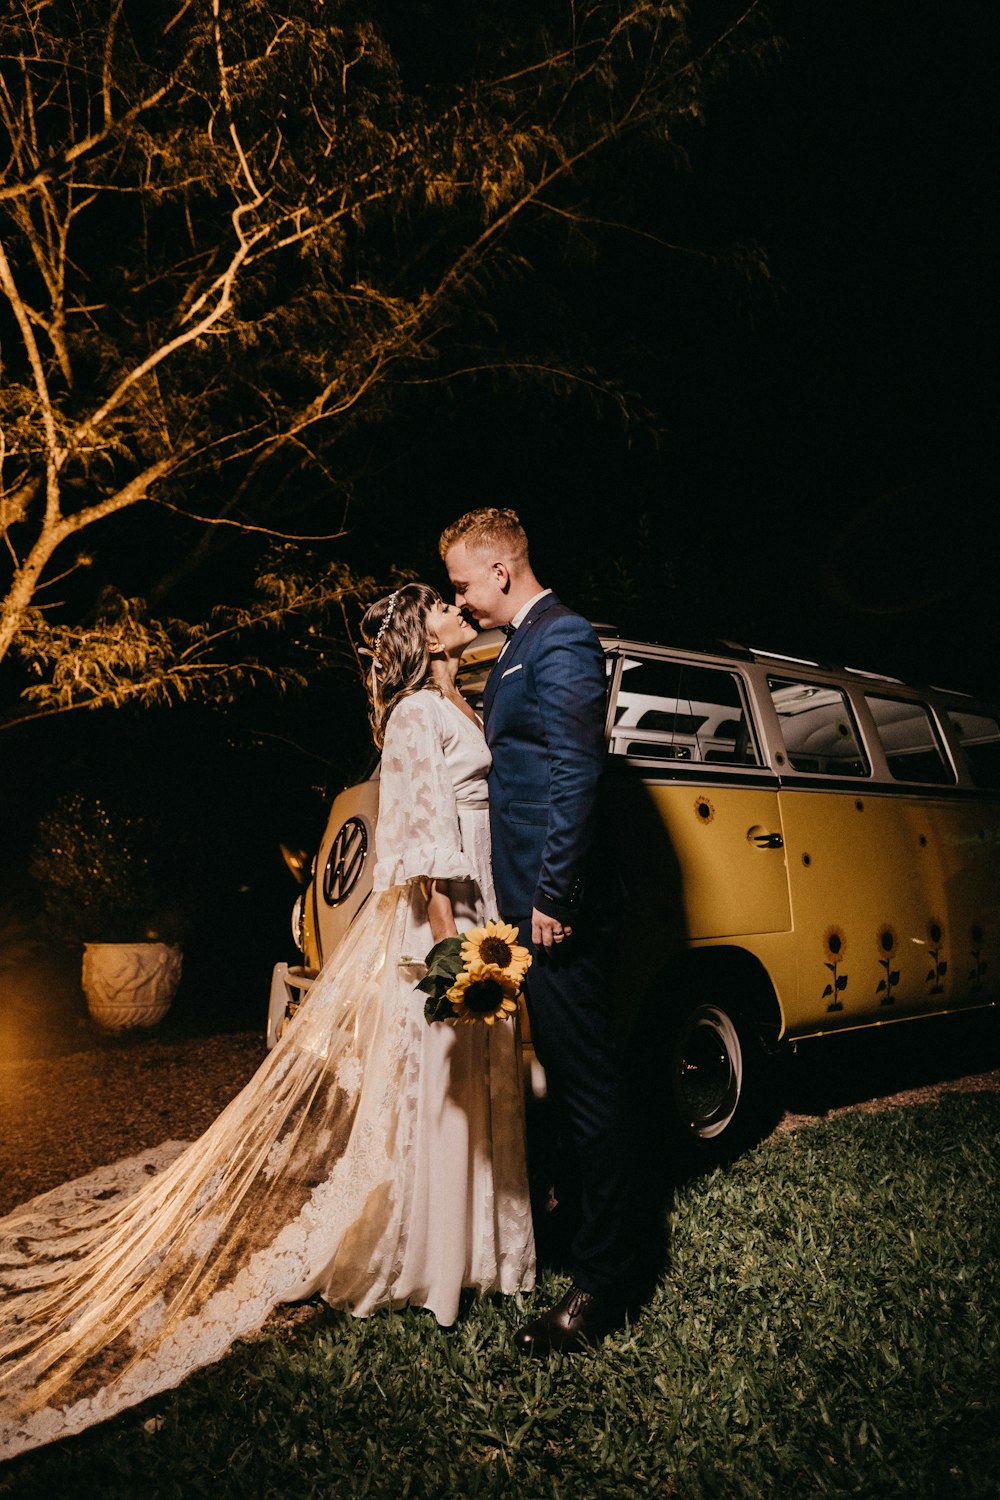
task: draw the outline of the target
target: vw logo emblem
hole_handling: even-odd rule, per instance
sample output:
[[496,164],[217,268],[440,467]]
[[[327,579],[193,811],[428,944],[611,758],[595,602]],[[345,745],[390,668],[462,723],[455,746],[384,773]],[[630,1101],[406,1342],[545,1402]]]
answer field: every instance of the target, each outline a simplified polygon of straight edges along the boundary
[[365,825],[359,817],[349,817],[335,836],[325,868],[323,880],[323,895],[328,906],[337,906],[347,898],[358,882],[364,866],[368,847],[368,837]]

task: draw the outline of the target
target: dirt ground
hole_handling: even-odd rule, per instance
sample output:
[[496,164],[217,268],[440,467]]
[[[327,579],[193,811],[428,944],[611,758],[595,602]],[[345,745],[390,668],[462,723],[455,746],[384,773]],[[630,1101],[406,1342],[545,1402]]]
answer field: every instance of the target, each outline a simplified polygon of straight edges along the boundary
[[[249,1079],[265,1057],[263,1002],[259,1030],[181,1035],[166,1022],[157,1031],[107,1036],[90,1024],[72,996],[57,1004],[58,986],[49,979],[43,1005],[36,994],[0,1008],[0,1215],[31,1196],[104,1164],[167,1140],[195,1139]],[[780,1083],[785,1112],[776,1128],[787,1131],[847,1110],[879,1110],[924,1102],[947,1090],[1000,1090],[1000,1017],[990,1012],[923,1021],[804,1044],[782,1064]]]

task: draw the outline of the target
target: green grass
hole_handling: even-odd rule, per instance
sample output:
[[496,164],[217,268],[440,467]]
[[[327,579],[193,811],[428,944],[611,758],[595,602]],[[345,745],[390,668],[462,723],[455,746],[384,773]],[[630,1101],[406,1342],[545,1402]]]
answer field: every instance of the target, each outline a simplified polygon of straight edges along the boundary
[[[0,1469],[0,1488],[18,1496],[188,1497],[342,1496],[707,1497],[901,1496],[907,1500],[1000,1494],[1000,1219],[998,1197],[1000,1095],[949,1095],[936,1105],[872,1115],[851,1114],[774,1139],[736,1164],[685,1186],[670,1215],[670,1264],[639,1321],[592,1355],[518,1363],[509,1340],[524,1312],[513,1301],[475,1303],[453,1332],[441,1331],[425,1313],[382,1314],[360,1323],[330,1311],[304,1326],[241,1347],[222,1364],[104,1427]],[[528,1303],[539,1306],[559,1288],[550,1280]]]

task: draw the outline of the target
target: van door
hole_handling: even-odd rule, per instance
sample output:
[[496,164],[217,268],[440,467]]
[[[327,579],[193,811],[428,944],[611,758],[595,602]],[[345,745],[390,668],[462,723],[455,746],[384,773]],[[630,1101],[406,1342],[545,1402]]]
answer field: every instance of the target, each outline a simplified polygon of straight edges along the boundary
[[628,928],[636,930],[636,941],[629,944],[627,984],[642,993],[669,956],[689,944],[786,931],[791,921],[777,778],[766,768],[747,708],[744,686],[737,670],[630,650],[623,654],[610,721],[609,807],[611,828],[628,892]]
[[[946,863],[942,856],[932,787],[925,793],[894,784],[881,762],[885,758],[872,730],[868,738],[881,764],[870,765],[847,693],[836,684],[773,676],[767,680],[785,744],[781,797],[797,952],[798,994],[786,1004],[786,1026],[791,1037],[830,1031],[945,1008],[952,980],[944,942],[948,927]],[[935,778],[939,783],[952,772],[938,760]]]
[[[884,751],[889,775],[897,782],[918,784],[911,789],[898,788],[922,826],[922,858],[935,860],[940,896],[926,922],[934,929],[925,934],[928,950],[925,978],[928,996],[936,1002],[933,1008],[981,1003],[986,993],[985,979],[989,969],[987,934],[994,928],[1000,894],[991,864],[991,827],[996,828],[997,812],[986,797],[958,788],[943,733],[928,704],[871,690],[864,699]],[[960,741],[964,726],[980,737],[989,733],[990,720],[973,714],[966,726],[953,717],[950,728]]]

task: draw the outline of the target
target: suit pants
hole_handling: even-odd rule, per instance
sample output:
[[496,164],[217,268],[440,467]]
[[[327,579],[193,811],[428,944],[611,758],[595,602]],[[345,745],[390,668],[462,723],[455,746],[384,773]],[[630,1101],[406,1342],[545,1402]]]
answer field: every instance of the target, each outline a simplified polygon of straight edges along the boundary
[[[631,1180],[631,1156],[620,1056],[611,1018],[611,978],[618,922],[582,914],[570,939],[547,950],[532,946],[533,963],[526,978],[525,995],[536,1054],[545,1069],[549,1093],[566,1129],[578,1172],[581,1217],[571,1248],[573,1281],[590,1294],[622,1293],[634,1260],[628,1223]],[[531,931],[530,916],[514,923],[523,934]]]

